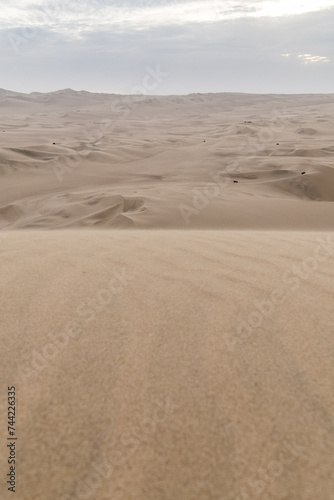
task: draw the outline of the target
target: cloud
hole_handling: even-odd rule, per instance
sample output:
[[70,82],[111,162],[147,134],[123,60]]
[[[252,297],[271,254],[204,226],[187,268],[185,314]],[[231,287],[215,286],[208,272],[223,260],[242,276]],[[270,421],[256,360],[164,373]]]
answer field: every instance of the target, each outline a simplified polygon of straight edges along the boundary
[[322,62],[320,63],[327,62],[331,62],[329,61],[331,60],[324,56],[313,56],[310,54],[301,54],[303,55],[298,55],[298,59],[299,58],[302,60],[303,64],[310,64],[317,63]]
[[244,18],[280,17],[297,15],[334,8],[334,0],[251,0],[242,2],[238,0],[103,0],[55,0],[51,2],[40,0],[18,0],[14,5],[4,0],[0,0],[2,15],[0,27],[4,28],[16,28],[47,29],[67,34],[72,31],[73,39],[90,31],[98,31],[117,27],[121,29],[135,28],[140,30],[154,27],[170,25],[181,25],[197,23],[213,23]]
[[276,17],[300,15],[303,14],[320,11],[334,7],[334,0],[273,0],[271,1],[261,1],[257,3],[257,10],[254,15],[257,17]]
[[317,63],[330,62],[329,58],[325,56],[316,56],[309,54],[301,54],[294,56],[292,54],[286,53],[284,54],[280,54],[285,58],[290,58],[294,59],[298,58],[301,63],[306,64],[310,64]]
[[[133,88],[141,85],[146,73],[145,67],[159,67],[170,75],[152,94],[182,94],[194,92],[232,92],[283,93],[334,92],[334,31],[334,9],[296,15],[261,18],[253,15],[264,4],[263,0],[246,2],[227,1],[223,3],[226,15],[237,17],[212,21],[175,22],[165,23],[151,16],[146,24],[130,18],[134,1],[80,0],[63,0],[53,3],[26,0],[27,9],[22,9],[22,18],[4,16],[3,28],[0,32],[0,71],[2,78],[1,87],[19,91],[48,91],[69,87],[101,92],[130,93]],[[137,1],[134,15],[143,15],[138,11],[162,12],[154,9],[170,9],[172,2]],[[181,2],[174,8],[173,17],[201,3],[190,0]],[[304,64],[306,59],[297,55],[309,55],[313,58],[325,57],[328,64]],[[110,18],[110,8],[118,10],[118,17]],[[0,0],[4,10],[13,8]],[[123,21],[128,11],[129,22]]]

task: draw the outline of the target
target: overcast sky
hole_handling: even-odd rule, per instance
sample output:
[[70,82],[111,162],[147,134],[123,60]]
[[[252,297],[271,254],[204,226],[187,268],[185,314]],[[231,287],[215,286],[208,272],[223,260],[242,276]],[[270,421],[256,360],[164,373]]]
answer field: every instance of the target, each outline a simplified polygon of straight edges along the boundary
[[18,0],[14,2],[0,0],[0,88],[24,92],[40,91],[45,92],[66,88],[112,93],[185,94],[197,92],[304,93],[334,92],[334,0],[99,0]]

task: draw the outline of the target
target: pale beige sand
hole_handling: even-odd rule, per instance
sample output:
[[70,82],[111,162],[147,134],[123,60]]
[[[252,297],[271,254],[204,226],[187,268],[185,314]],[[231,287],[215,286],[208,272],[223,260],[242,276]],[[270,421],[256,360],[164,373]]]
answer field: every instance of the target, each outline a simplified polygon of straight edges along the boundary
[[[5,418],[7,385],[16,385],[18,396],[18,480],[16,498],[22,500],[63,500],[87,498],[95,500],[236,500],[244,499],[327,500],[334,499],[334,402],[333,387],[334,365],[333,306],[334,284],[334,233],[313,232],[173,231],[49,231],[0,232],[1,300],[1,415]],[[4,424],[1,458],[1,498],[14,498],[5,492]]]
[[168,228],[289,229],[333,229],[334,207],[334,120],[334,95],[304,95],[296,96],[225,94],[155,97],[104,95],[66,90],[57,93],[27,95],[0,91],[0,228],[62,228],[66,227],[125,228]]
[[0,498],[13,498],[6,490],[6,387],[16,385],[18,396],[17,435],[17,489],[16,500],[272,500],[334,500],[334,401],[333,392],[334,358],[333,313],[334,205],[334,95],[268,96],[222,94],[140,98],[69,91],[26,95],[0,90],[0,182],[1,378],[2,451],[0,455]]

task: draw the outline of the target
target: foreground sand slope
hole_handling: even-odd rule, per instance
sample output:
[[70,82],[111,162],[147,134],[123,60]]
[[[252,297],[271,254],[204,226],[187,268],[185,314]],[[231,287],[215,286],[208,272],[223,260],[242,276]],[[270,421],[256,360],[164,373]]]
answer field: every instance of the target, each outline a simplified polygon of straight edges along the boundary
[[334,95],[303,95],[297,96],[230,94],[220,94],[156,97],[106,95],[67,90],[46,94],[18,94],[0,90],[0,228],[56,228],[75,227],[98,228],[140,228],[309,229],[333,230],[334,208],[334,120]]
[[[20,500],[72,500],[89,498],[95,500],[238,500],[243,499],[330,500],[334,499],[334,404],[333,387],[334,365],[333,306],[334,284],[334,233],[287,232],[143,231],[69,231],[47,232],[1,232],[0,257],[2,319],[1,340],[1,415],[6,415],[6,386],[16,385],[18,396],[18,478],[16,498]],[[1,452],[1,471],[7,470],[6,456]],[[1,472],[1,492],[6,490]],[[12,498],[2,492],[1,498]]]

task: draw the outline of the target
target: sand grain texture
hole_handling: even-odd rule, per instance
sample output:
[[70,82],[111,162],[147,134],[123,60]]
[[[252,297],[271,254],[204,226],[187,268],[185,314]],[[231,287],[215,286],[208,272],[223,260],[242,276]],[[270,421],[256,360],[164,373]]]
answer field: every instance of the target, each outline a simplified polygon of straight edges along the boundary
[[[106,499],[233,499],[258,497],[300,499],[333,498],[334,402],[332,389],[334,344],[333,333],[333,233],[312,233],[179,231],[65,232],[7,232],[1,248],[2,303],[3,311],[2,380],[17,386],[19,402],[18,426],[19,488],[18,499],[81,498]],[[325,242],[317,269],[306,272],[320,242]]]

